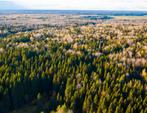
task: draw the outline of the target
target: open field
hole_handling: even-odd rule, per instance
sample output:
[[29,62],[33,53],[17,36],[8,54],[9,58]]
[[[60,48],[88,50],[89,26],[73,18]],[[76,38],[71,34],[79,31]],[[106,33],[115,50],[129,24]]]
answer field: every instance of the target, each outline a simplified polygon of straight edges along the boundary
[[24,31],[29,31],[41,28],[44,28],[57,26],[59,27],[74,26],[79,25],[77,26],[88,25],[105,24],[105,23],[110,24],[116,23],[123,24],[139,24],[146,23],[147,21],[147,16],[118,16],[104,15],[100,15],[76,14],[4,14],[0,16],[0,37],[7,36],[7,35],[16,33],[21,31],[26,32]]
[[114,18],[120,20],[120,19],[123,20],[128,20],[126,19],[131,20],[139,20],[137,19],[142,20],[147,20],[147,16],[114,16]]

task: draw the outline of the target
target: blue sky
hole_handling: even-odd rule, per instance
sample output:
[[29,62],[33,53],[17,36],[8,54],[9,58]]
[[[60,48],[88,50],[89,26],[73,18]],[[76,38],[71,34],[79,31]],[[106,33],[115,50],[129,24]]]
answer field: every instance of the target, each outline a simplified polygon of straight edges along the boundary
[[[9,9],[13,9],[15,7],[23,7],[27,9],[69,9],[86,10],[142,10],[147,11],[147,0],[4,0],[0,0],[0,8],[1,6],[2,8],[4,1],[7,1],[8,5],[8,7],[6,3],[4,7]],[[9,2],[11,3],[8,3]]]

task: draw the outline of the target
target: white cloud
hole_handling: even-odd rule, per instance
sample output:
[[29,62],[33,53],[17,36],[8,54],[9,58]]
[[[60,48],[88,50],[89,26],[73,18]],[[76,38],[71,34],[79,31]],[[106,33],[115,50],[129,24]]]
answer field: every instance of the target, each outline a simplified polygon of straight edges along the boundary
[[147,0],[11,0],[20,5],[22,5],[27,8],[32,9],[90,9],[107,10],[147,10]]

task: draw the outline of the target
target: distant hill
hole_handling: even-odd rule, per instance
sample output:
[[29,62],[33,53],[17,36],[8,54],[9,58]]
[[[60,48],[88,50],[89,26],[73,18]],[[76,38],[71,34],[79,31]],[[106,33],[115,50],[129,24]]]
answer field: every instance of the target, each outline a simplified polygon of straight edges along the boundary
[[15,10],[22,9],[24,8],[20,6],[11,1],[0,1],[0,10]]

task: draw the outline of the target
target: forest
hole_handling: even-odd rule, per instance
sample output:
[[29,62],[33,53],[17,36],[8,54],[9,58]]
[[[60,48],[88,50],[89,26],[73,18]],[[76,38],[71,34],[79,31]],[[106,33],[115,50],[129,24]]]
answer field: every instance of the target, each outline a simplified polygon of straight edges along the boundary
[[102,24],[82,26],[56,27],[41,28],[36,30],[25,32],[21,32],[9,35],[0,39],[0,113],[23,113],[18,111],[26,106],[31,111],[26,111],[29,113],[147,113],[147,99],[146,94],[147,87],[146,83],[147,79],[147,24],[142,23],[133,25],[131,24],[120,24],[114,23],[112,24]]

